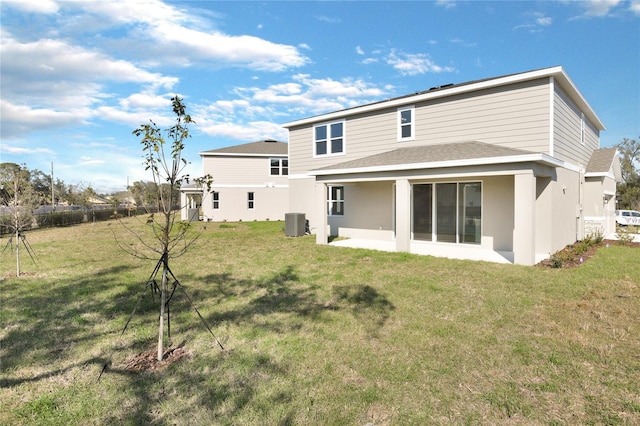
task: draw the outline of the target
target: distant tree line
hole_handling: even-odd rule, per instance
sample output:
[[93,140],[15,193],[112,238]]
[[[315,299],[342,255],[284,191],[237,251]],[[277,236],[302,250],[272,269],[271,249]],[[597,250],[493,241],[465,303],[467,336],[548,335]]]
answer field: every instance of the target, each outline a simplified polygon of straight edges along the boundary
[[111,195],[96,193],[92,187],[81,184],[74,185],[66,183],[60,179],[52,179],[51,175],[37,169],[28,169],[25,164],[20,165],[6,162],[7,163],[0,163],[0,195],[3,201],[3,205],[6,205],[6,200],[13,197],[14,183],[18,175],[20,183],[18,190],[23,192],[27,191],[31,193],[31,198],[28,204],[40,206],[71,205],[89,207],[91,198],[100,196],[106,199],[112,199],[114,203],[118,200]]
[[[113,217],[158,211],[152,194],[158,190],[158,185],[153,182],[135,181],[128,190],[109,194],[99,194],[92,187],[81,184],[73,185],[67,184],[60,179],[52,179],[51,175],[37,169],[30,169],[24,164],[19,165],[14,163],[0,163],[0,234],[19,234],[34,227],[65,226],[90,221],[108,220]],[[179,190],[175,190],[172,199],[179,200]],[[160,184],[160,190],[165,189],[165,185]],[[95,203],[97,199],[102,200],[100,204]],[[177,201],[174,208],[180,208]]]
[[621,163],[622,181],[617,187],[617,209],[640,210],[640,136],[638,140],[625,138],[616,146],[620,153]]

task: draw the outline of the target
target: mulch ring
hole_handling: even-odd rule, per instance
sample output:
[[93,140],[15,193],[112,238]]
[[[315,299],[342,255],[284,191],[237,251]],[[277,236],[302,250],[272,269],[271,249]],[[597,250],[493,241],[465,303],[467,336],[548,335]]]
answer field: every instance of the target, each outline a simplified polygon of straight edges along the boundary
[[159,371],[164,369],[168,366],[182,359],[189,357],[190,354],[184,347],[180,346],[179,347],[171,348],[165,351],[161,362],[157,360],[157,348],[155,351],[154,349],[139,353],[126,362],[124,369],[131,372],[154,371]]
[[[603,240],[602,242],[591,245],[586,251],[580,254],[575,254],[573,246],[569,246],[555,253],[550,259],[546,259],[536,265],[538,266],[556,268],[570,268],[578,266],[587,261],[591,257],[600,249],[615,245],[629,247],[640,248],[640,242],[623,242],[616,240]],[[553,257],[562,259],[562,266],[557,266],[553,261]]]

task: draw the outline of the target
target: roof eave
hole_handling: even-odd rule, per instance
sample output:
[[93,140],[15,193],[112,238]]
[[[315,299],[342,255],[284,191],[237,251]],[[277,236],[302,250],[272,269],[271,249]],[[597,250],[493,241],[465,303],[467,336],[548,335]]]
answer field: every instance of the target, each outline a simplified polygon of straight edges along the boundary
[[277,154],[277,153],[268,154],[264,153],[247,153],[237,152],[233,153],[229,152],[225,153],[217,152],[210,152],[204,151],[199,153],[200,157],[222,156],[226,157],[239,156],[248,157],[246,156],[255,157],[288,157],[288,153]]
[[421,169],[428,169],[475,166],[498,164],[533,162],[539,163],[553,167],[564,167],[564,162],[546,154],[540,153],[498,157],[478,158],[463,160],[451,160],[431,162],[394,165],[388,165],[364,167],[355,168],[314,170],[307,173],[311,176],[326,176],[344,174],[349,174],[372,173],[382,172],[405,171]]

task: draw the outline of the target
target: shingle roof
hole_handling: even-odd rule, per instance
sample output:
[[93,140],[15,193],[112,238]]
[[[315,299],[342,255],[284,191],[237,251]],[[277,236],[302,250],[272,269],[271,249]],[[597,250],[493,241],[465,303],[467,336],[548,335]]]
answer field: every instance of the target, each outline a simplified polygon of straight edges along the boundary
[[468,142],[399,148],[394,150],[357,159],[321,168],[316,170],[329,170],[352,169],[398,165],[431,163],[451,161],[459,161],[475,159],[529,155],[533,152],[473,141]]
[[264,155],[288,155],[288,143],[268,139],[265,140],[259,141],[233,146],[210,150],[201,152],[200,155],[233,154]]
[[614,147],[612,148],[605,148],[599,149],[594,151],[586,168],[586,173],[608,173],[610,170],[616,154],[618,150]]

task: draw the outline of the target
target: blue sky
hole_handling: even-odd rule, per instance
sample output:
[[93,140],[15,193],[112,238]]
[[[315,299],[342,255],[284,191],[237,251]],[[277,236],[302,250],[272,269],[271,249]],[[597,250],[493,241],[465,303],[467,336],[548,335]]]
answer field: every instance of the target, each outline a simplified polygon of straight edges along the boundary
[[144,171],[140,141],[130,132],[151,119],[163,127],[172,124],[170,99],[175,93],[184,98],[188,111],[196,121],[184,155],[191,163],[189,173],[200,175],[200,151],[271,138],[287,141],[287,134],[280,124],[314,115],[449,84],[562,65],[608,129],[600,134],[602,148],[640,135],[640,1],[413,1],[293,2],[114,0],[102,1],[2,0],[1,9],[1,124],[0,161],[17,163],[49,173],[53,162],[54,176],[70,184],[90,186],[99,192],[124,190],[128,181],[151,179]]

